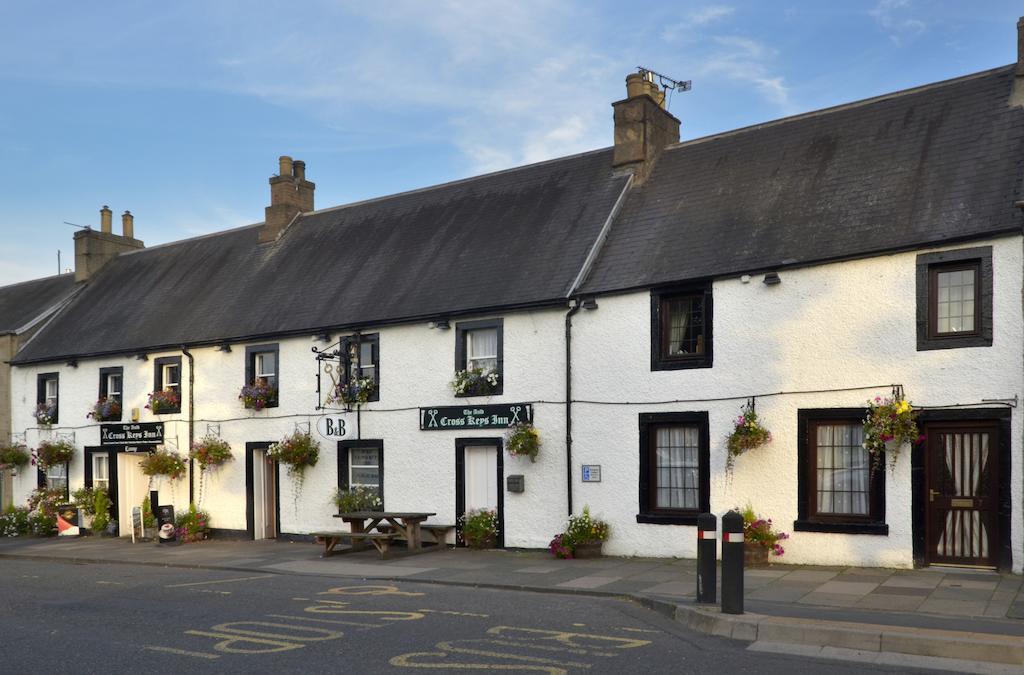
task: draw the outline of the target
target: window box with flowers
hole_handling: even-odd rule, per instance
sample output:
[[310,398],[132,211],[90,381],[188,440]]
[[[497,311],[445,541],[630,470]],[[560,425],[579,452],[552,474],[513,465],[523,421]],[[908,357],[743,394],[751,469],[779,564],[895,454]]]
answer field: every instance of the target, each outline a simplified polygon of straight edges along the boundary
[[470,369],[457,371],[450,385],[455,395],[460,397],[479,396],[488,396],[499,392],[500,376],[496,371],[479,368]]
[[38,403],[33,413],[33,416],[40,427],[47,428],[51,427],[57,420],[57,407],[55,403],[42,402],[44,403]]
[[358,406],[366,403],[371,400],[376,390],[376,386],[372,377],[365,377],[363,378],[351,378],[346,382],[339,383],[335,388],[331,401],[333,403],[343,403],[349,410],[353,406]]
[[243,386],[238,399],[242,400],[244,408],[259,411],[269,407],[273,407],[277,405],[278,393],[277,388],[259,380],[256,384]]
[[180,407],[181,399],[180,395],[176,390],[168,388],[151,392],[148,396],[148,402],[145,407],[150,410],[154,414],[167,414],[180,412]]
[[92,418],[100,422],[120,420],[122,415],[122,408],[121,403],[115,398],[101,397],[93,406],[89,413],[87,413],[87,418]]
[[881,466],[884,462],[888,452],[890,469],[894,471],[902,447],[906,444],[917,443],[923,440],[916,423],[917,414],[910,402],[900,396],[889,398],[876,397],[868,402],[868,413],[864,420],[864,446],[872,456],[873,465]]

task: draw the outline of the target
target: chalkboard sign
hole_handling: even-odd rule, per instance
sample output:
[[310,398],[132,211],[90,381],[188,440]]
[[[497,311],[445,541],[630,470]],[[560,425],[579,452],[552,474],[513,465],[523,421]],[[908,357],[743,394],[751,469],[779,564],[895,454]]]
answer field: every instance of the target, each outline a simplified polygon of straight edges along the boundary
[[171,505],[159,505],[156,511],[156,515],[158,528],[158,539],[160,543],[176,543],[176,537],[175,520],[174,507]]
[[428,408],[420,408],[420,430],[462,430],[496,428],[508,428],[517,424],[533,423],[533,404],[523,403],[511,403],[513,404],[493,405],[441,406]]
[[133,544],[137,539],[141,540],[144,536],[143,516],[141,507],[133,507],[131,512],[132,522],[132,536]]

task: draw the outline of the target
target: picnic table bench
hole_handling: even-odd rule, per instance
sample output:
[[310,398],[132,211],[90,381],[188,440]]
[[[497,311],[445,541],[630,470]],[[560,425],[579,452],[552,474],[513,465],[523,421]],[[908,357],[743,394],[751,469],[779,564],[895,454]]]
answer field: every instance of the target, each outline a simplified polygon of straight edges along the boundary
[[[323,558],[334,553],[334,547],[344,538],[352,541],[351,551],[363,550],[369,542],[380,552],[382,560],[388,557],[390,544],[394,539],[403,538],[410,553],[418,553],[423,551],[422,540],[423,522],[436,513],[413,512],[357,511],[334,514],[334,518],[340,518],[350,526],[350,532],[332,532],[312,533],[324,540],[325,548]],[[427,530],[436,541],[435,527]]]
[[[429,535],[433,543],[437,545],[445,545],[448,533],[454,531],[456,526],[454,524],[422,523],[420,527],[421,534]],[[401,531],[399,531],[389,525],[383,524],[379,524],[376,529],[381,532],[398,534],[397,535],[400,540],[405,538]]]
[[325,549],[320,557],[328,557],[334,553],[334,548],[345,539],[350,540],[355,548],[356,542],[369,542],[377,549],[383,559],[388,559],[390,555],[390,543],[398,536],[392,533],[372,532],[364,532],[358,533],[339,531],[312,532],[311,534],[324,542]]

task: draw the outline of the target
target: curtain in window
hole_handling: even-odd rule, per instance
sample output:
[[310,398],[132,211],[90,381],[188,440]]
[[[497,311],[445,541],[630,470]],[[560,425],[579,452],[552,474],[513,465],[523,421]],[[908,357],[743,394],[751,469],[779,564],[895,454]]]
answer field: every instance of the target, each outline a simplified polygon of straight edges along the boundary
[[697,427],[659,427],[656,433],[655,481],[656,485],[656,508],[697,510],[699,504],[699,477],[698,473],[699,439]]
[[497,371],[497,348],[498,334],[497,329],[488,329],[472,330],[467,333],[467,369],[481,368],[485,371]]
[[832,514],[869,515],[869,498],[870,461],[869,454],[863,447],[863,427],[859,424],[843,425],[819,425],[817,431],[817,513]]
[[671,301],[669,305],[670,309],[669,313],[670,323],[669,354],[679,354],[686,353],[684,342],[687,334],[687,328],[689,323],[690,303],[688,299]]

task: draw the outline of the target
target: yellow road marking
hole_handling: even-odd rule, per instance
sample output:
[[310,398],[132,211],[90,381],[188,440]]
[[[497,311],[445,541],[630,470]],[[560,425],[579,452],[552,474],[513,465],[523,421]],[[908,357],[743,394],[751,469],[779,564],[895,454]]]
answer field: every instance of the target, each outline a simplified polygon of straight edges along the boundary
[[435,613],[448,615],[488,618],[489,614],[484,614],[465,612],[443,610],[421,609],[415,611],[426,613]]
[[[305,645],[278,640],[272,640],[253,637],[243,637],[227,633],[192,630],[186,630],[184,634],[223,639],[214,645],[215,650],[227,653],[242,654],[255,654],[281,652],[305,647]],[[263,649],[244,649],[232,647],[235,643],[249,643],[261,645],[267,645],[270,647]]]
[[[240,635],[252,636],[274,640],[317,641],[331,640],[343,637],[344,633],[316,627],[298,626],[274,622],[252,621],[234,621],[211,626],[212,630],[227,632]],[[243,629],[237,626],[254,626],[262,628],[271,628],[310,634],[313,635],[289,634],[284,634],[259,630]]]
[[586,624],[580,623],[574,623],[571,625],[578,627],[585,627]]
[[[397,656],[390,659],[389,664],[398,667],[449,670],[500,670],[533,671],[543,672],[549,675],[567,675],[567,670],[553,666],[547,666],[524,664],[455,663],[442,661],[435,663],[429,663],[415,662],[410,659],[417,657],[437,657],[444,659],[448,654],[444,652],[417,652]],[[589,664],[584,664],[583,668],[589,668]]]
[[[518,640],[550,640],[567,646],[585,648],[585,644],[578,643],[576,639],[592,640],[601,643],[613,643],[600,645],[604,647],[613,647],[619,649],[628,649],[641,647],[651,644],[650,641],[631,638],[606,636],[590,634],[526,628],[507,626],[498,626],[488,629],[487,633],[491,635],[502,636]],[[517,636],[517,632],[525,635]]]
[[259,579],[274,576],[274,575],[267,574],[267,575],[254,576],[250,577],[216,580],[176,584],[164,586],[167,588],[172,588],[185,587],[223,583],[230,583],[242,581]]
[[350,586],[336,587],[320,593],[319,595],[331,594],[354,595],[358,596],[365,595],[375,596],[380,595],[394,595],[414,597],[424,596],[425,593],[418,592],[407,592],[398,590],[396,586],[376,585],[368,585],[364,586]]
[[384,626],[381,624],[374,624],[350,621],[334,620],[320,619],[286,615],[272,614],[268,614],[269,617],[321,623],[345,625],[373,628],[378,628]]
[[124,585],[124,583],[122,582],[108,581],[99,580],[94,583],[101,585]]
[[624,627],[620,627],[621,630],[631,632],[657,634],[661,631],[653,630]]
[[203,652],[197,652],[174,648],[157,646],[145,646],[146,650],[190,656],[212,660],[220,658],[220,655]]
[[617,655],[613,652],[607,652],[588,649],[539,644],[535,641],[523,640],[517,640],[481,639],[472,641],[477,642],[497,645],[505,647],[523,647],[532,650],[542,651],[563,652],[579,655],[591,655],[605,657],[612,657]]

